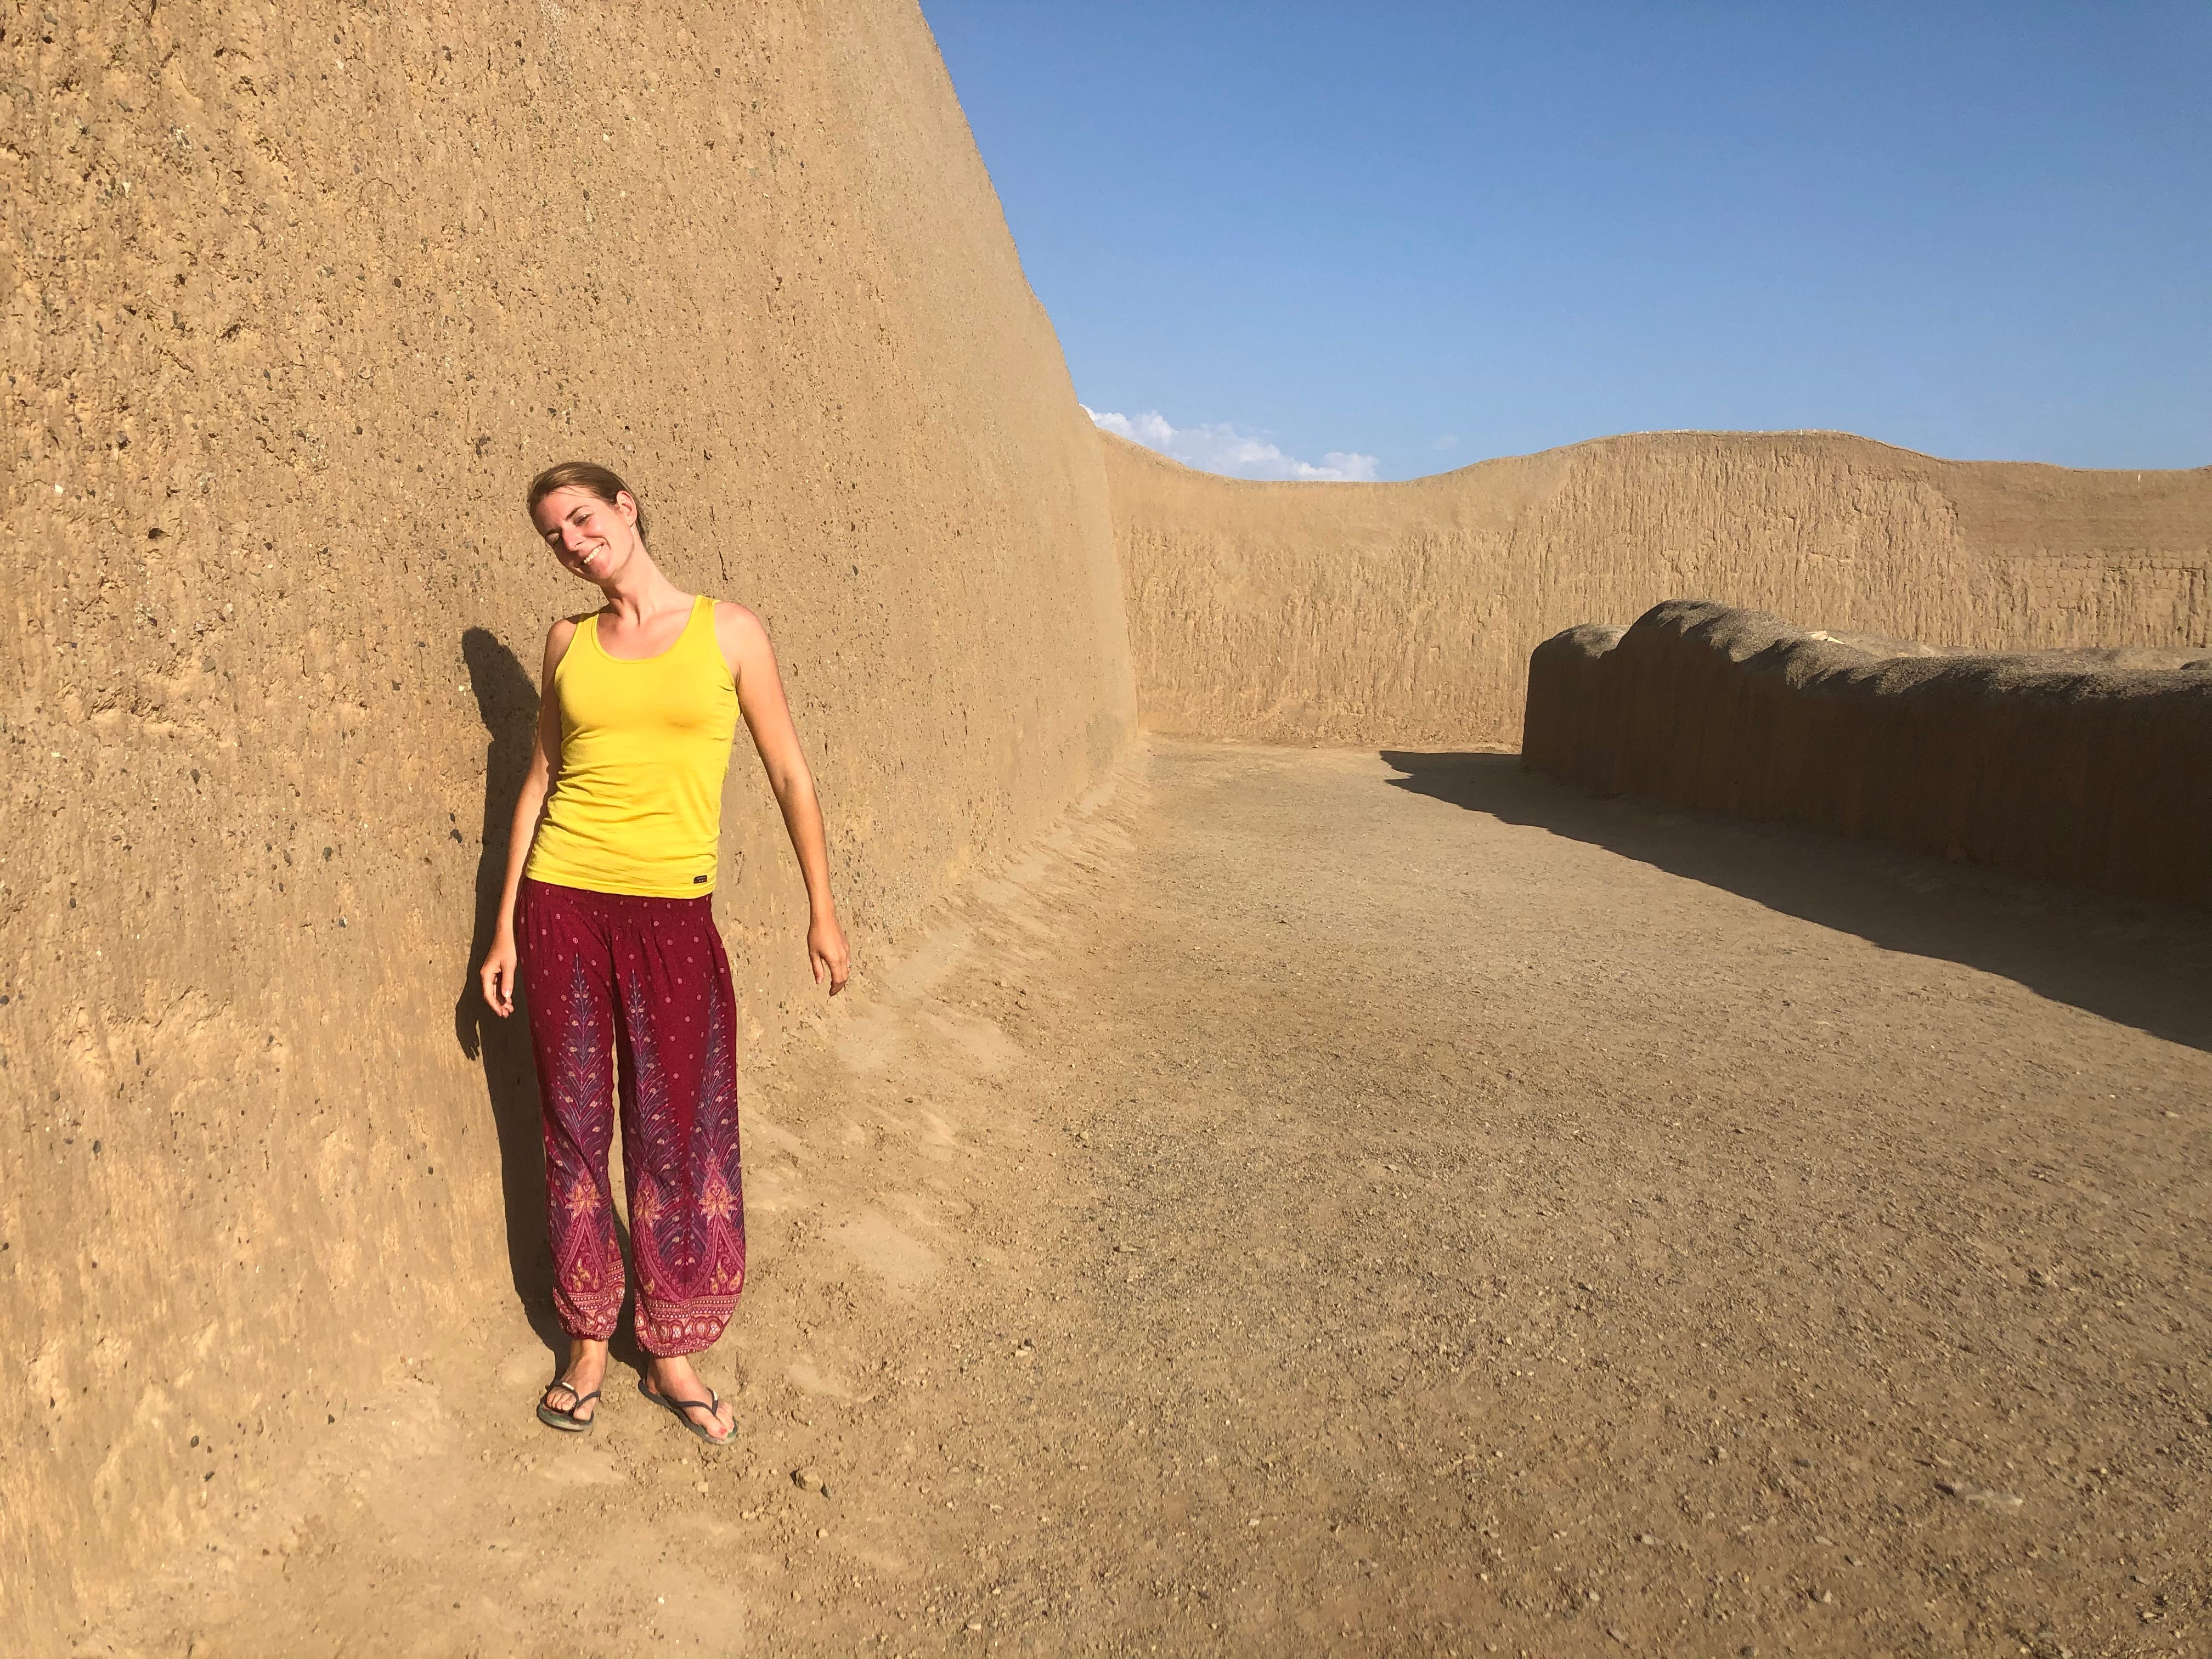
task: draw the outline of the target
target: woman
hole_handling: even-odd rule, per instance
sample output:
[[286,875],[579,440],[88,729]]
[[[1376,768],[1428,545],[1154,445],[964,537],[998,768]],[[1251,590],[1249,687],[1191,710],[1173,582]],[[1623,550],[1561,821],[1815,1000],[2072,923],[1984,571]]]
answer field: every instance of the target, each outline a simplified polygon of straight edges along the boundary
[[561,564],[605,594],[598,611],[555,623],[545,641],[541,708],[532,760],[515,810],[500,920],[481,977],[486,1002],[501,1017],[511,1015],[519,963],[541,1090],[556,1311],[572,1341],[567,1364],[538,1402],[540,1420],[566,1432],[591,1428],[625,1286],[607,1170],[617,1069],[629,1215],[639,1287],[634,1327],[651,1362],[639,1389],[703,1440],[721,1445],[734,1434],[732,1410],[698,1378],[689,1357],[717,1341],[733,1310],[745,1274],[734,1054],[736,1012],[727,960],[711,915],[722,785],[738,717],[742,712],[781,807],[811,901],[807,945],[815,978],[835,995],[847,981],[849,957],[830,895],[822,815],[763,623],[744,606],[680,592],[647,555],[642,508],[622,479],[604,466],[571,461],[539,474],[527,495],[532,520]]

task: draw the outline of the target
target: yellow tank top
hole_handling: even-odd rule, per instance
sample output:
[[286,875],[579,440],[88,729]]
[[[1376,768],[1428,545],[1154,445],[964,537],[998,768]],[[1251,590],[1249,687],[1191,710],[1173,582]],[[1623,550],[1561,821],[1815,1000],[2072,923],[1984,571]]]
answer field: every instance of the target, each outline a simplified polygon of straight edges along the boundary
[[694,896],[712,892],[715,882],[721,791],[739,712],[735,683],[716,640],[713,600],[701,595],[676,643],[655,657],[634,660],[610,657],[599,641],[596,614],[580,622],[552,677],[562,725],[560,765],[525,869],[532,879],[608,893],[650,896]]

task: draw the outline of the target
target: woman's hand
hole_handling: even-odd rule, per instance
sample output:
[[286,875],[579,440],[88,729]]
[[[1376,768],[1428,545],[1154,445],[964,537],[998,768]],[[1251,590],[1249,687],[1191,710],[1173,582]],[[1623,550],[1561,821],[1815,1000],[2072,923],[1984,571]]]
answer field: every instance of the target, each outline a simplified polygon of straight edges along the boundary
[[849,951],[831,899],[824,824],[812,777],[802,753],[772,647],[758,617],[743,606],[722,601],[715,608],[717,637],[737,690],[740,711],[751,733],[787,827],[805,886],[811,917],[807,937],[810,963],[817,984],[826,982],[833,997],[844,988],[849,975]]
[[849,952],[841,927],[833,915],[817,915],[811,921],[807,939],[811,964],[817,984],[827,981],[833,997],[844,988],[849,975]]
[[480,979],[484,1001],[495,1014],[503,1018],[512,1015],[518,967],[518,951],[512,932],[502,928],[496,935],[481,970]]

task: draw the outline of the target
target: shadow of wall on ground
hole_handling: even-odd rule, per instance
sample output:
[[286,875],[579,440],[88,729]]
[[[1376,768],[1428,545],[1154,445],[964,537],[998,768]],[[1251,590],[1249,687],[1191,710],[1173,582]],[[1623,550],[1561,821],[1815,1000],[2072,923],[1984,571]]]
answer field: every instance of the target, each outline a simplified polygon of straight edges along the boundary
[[1381,750],[1381,759],[1403,775],[1388,781],[1395,787],[1592,845],[1898,951],[1949,960],[2013,980],[2046,997],[2200,1050],[2212,1051],[2212,925],[2194,912],[2094,894],[1939,860],[1893,846],[1796,826],[1720,817],[1631,797],[1595,798],[1524,769],[1517,754]]

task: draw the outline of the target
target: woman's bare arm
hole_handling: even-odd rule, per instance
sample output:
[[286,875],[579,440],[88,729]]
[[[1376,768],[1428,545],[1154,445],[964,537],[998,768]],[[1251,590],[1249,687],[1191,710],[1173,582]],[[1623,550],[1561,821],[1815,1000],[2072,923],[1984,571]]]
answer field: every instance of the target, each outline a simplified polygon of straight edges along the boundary
[[832,996],[843,989],[849,975],[849,953],[836,911],[830,887],[824,828],[814,782],[799,741],[769,638],[758,617],[743,605],[721,601],[715,607],[717,637],[737,683],[741,710],[780,807],[801,870],[810,904],[809,958],[817,983],[827,981]]
[[554,623],[547,637],[541,676],[541,701],[530,763],[517,801],[511,826],[506,872],[494,940],[480,973],[484,999],[494,1012],[505,1018],[513,1012],[518,957],[514,933],[514,915],[520,884],[544,805],[557,770],[562,737],[558,708],[553,688],[554,674],[576,629],[575,620],[566,618]]

